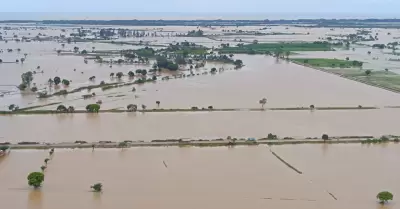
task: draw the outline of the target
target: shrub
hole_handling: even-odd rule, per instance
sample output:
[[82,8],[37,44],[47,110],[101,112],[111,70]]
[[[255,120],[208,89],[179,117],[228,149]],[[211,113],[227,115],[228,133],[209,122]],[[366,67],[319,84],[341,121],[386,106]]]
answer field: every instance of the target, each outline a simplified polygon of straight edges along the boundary
[[101,192],[102,190],[102,184],[101,183],[97,183],[91,186],[91,188],[96,192]]
[[277,139],[277,135],[273,135],[272,133],[269,133],[267,137],[267,139]]
[[387,191],[383,191],[377,194],[377,199],[379,199],[381,204],[385,204],[383,203],[390,201],[388,200],[393,200],[393,194]]
[[33,172],[29,174],[27,178],[28,180],[28,185],[30,186],[34,186],[32,187],[36,188],[40,187],[42,183],[44,180],[44,174],[40,172]]

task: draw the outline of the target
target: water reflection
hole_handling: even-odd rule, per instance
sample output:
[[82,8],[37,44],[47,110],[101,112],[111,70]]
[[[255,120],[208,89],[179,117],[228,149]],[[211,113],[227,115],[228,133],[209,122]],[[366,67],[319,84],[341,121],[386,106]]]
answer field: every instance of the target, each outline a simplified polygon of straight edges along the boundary
[[43,193],[40,189],[30,189],[28,196],[28,203],[27,208],[32,209],[42,209],[43,207]]

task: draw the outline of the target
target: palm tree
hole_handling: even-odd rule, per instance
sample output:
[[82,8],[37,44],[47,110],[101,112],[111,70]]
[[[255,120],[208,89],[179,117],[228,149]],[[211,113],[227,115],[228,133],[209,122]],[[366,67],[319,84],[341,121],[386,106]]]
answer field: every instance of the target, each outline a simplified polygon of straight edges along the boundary
[[142,104],[142,109],[143,111],[146,110],[146,105]]
[[160,105],[160,101],[156,101],[157,106],[159,107]]
[[41,169],[43,173],[47,167],[48,166],[43,166],[45,165],[41,166]]
[[47,158],[44,160],[45,165],[47,165],[49,160],[51,159]]
[[261,107],[264,108],[264,106],[267,102],[267,100],[268,99],[264,98],[260,100],[259,99],[259,103],[263,106]]

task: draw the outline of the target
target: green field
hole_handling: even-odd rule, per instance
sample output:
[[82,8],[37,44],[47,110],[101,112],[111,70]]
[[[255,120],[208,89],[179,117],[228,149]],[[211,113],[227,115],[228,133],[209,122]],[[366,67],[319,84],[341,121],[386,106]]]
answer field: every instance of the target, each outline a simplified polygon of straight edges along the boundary
[[239,46],[231,47],[227,47],[220,49],[219,48],[220,53],[232,53],[253,54],[266,54],[270,53],[272,54],[277,51],[283,52],[302,51],[331,51],[332,49],[330,44],[328,43],[316,42],[318,43],[266,43],[250,44]]
[[322,58],[320,59],[310,58],[312,59],[306,58],[293,58],[290,60],[297,62],[306,64],[317,67],[327,67],[332,68],[336,67],[343,68],[349,68],[360,67],[360,63],[362,63],[357,61],[352,61],[336,59],[326,59]]
[[[389,71],[381,70],[363,69],[361,65],[357,65],[358,61],[351,61],[335,59],[308,59],[303,58],[299,59],[290,59],[299,64],[307,65],[312,67],[316,67],[320,70],[338,75],[342,77],[354,80],[359,82],[378,87],[395,92],[400,93],[400,75]],[[368,71],[372,72],[368,75],[366,74],[367,70]]]
[[182,54],[186,53],[192,55],[202,55],[207,54],[207,49],[199,48],[201,49],[196,48],[198,49],[186,48],[188,49],[180,50],[175,51],[176,54]]

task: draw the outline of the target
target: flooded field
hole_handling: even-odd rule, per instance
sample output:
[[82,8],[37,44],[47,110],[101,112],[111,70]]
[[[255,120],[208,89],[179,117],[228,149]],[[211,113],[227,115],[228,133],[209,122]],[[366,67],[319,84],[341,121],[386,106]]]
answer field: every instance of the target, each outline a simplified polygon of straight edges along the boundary
[[[241,69],[222,72],[216,75],[202,75],[195,77],[135,85],[136,92],[131,92],[132,86],[117,88],[104,91],[97,89],[90,91],[96,93],[97,97],[84,101],[81,96],[88,93],[86,91],[45,99],[39,99],[33,94],[24,95],[24,94],[7,95],[0,99],[0,104],[5,110],[9,104],[16,104],[21,107],[48,104],[54,102],[61,102],[65,105],[72,105],[77,109],[83,109],[88,104],[99,100],[103,100],[102,109],[120,108],[125,109],[128,104],[144,104],[151,108],[156,108],[156,100],[161,102],[161,108],[189,108],[193,106],[204,107],[212,105],[216,108],[250,108],[259,107],[258,100],[264,97],[268,99],[267,107],[296,107],[303,106],[307,107],[312,104],[319,106],[373,106],[396,105],[400,104],[400,96],[397,94],[321,72],[305,67],[281,61],[277,64],[274,58],[257,55],[236,55],[247,65]],[[78,76],[80,81],[84,84],[89,84],[91,81],[86,81],[88,76],[93,74],[107,77],[107,82],[111,80],[107,76],[110,72],[107,66],[96,65],[92,64],[83,75],[70,69],[68,74]],[[116,71],[129,70],[129,66],[118,66]],[[55,110],[57,105],[41,108]],[[42,81],[46,83],[47,77],[41,77]],[[66,57],[63,60],[76,59]],[[37,75],[34,79],[39,79],[41,75]],[[225,68],[233,68],[226,64]],[[97,84],[102,80],[98,78]],[[15,74],[15,80],[19,75]]]
[[281,137],[293,137],[297,138],[314,137],[320,138],[322,134],[326,133],[330,136],[359,136],[372,135],[377,137],[386,134],[400,135],[398,127],[399,119],[396,115],[400,113],[400,109],[380,109],[376,110],[322,111],[311,112],[306,110],[302,111],[230,112],[176,113],[112,113],[90,114],[36,115],[22,116],[0,116],[0,142],[17,142],[24,141],[47,142],[73,142],[80,140],[89,142],[108,141],[122,141],[126,140],[139,141],[146,141],[184,138],[201,139],[212,138],[241,137],[245,138],[252,137],[260,138],[265,137],[270,133],[276,134]]
[[[0,54],[0,58],[5,62],[13,62],[27,54],[26,60],[23,64],[9,63],[0,64],[0,90],[4,95],[0,99],[0,110],[7,110],[9,105],[14,104],[21,108],[30,106],[43,105],[55,102],[61,102],[65,105],[71,105],[78,109],[83,109],[88,104],[102,99],[102,109],[126,108],[128,104],[144,104],[151,108],[156,108],[155,101],[161,101],[161,108],[189,108],[193,106],[204,107],[211,105],[217,108],[253,108],[259,106],[258,101],[264,97],[268,99],[268,107],[293,107],[314,105],[319,106],[354,106],[361,105],[366,106],[399,105],[400,97],[396,94],[355,82],[346,80],[311,69],[282,61],[278,62],[272,57],[256,55],[235,55],[234,59],[241,59],[245,65],[242,69],[236,71],[232,70],[233,66],[229,64],[208,63],[205,67],[194,72],[200,74],[194,77],[148,83],[139,86],[135,85],[137,92],[132,92],[132,86],[117,88],[104,91],[100,88],[94,89],[90,92],[84,91],[71,94],[43,99],[38,99],[36,94],[31,92],[20,92],[16,87],[21,81],[21,74],[29,70],[37,71],[33,81],[40,91],[47,89],[50,93],[61,90],[71,90],[81,86],[98,85],[102,81],[109,83],[120,81],[109,77],[110,73],[134,71],[138,69],[150,69],[155,60],[150,59],[149,63],[126,65],[114,65],[111,69],[108,64],[102,64],[96,63],[92,60],[85,64],[82,56],[70,55],[57,56],[56,49],[72,51],[75,46],[89,51],[96,50],[112,50],[135,49],[143,48],[143,46],[120,45],[108,43],[102,43],[80,42],[68,44],[63,47],[58,43],[53,41],[37,42],[30,42],[0,41],[0,49],[14,49],[12,53],[5,52]],[[259,36],[245,35],[241,37],[222,35],[227,31],[238,30],[234,27],[226,27],[202,28],[205,34],[217,37],[212,39],[205,37],[137,37],[121,38],[115,41],[142,41],[165,46],[178,42],[189,41],[209,47],[217,47],[222,43],[229,42],[233,45],[238,44],[232,39],[240,39],[252,41],[256,39],[260,42],[295,41],[317,41],[330,35],[343,35],[354,33],[355,29],[308,28],[275,26],[266,28],[254,26],[250,27],[241,27],[242,31],[259,31],[265,33],[293,33],[301,35],[273,35]],[[365,46],[354,45],[355,51],[338,49],[331,52],[300,52],[292,57],[320,57],[344,59],[348,57],[365,62],[364,68],[381,70],[387,68],[394,72],[400,71],[396,62],[387,60],[398,56],[388,54],[385,50],[372,49]],[[20,36],[34,37],[38,32],[48,35],[67,35],[72,32],[73,27],[48,27],[42,30],[33,28],[26,30],[8,30],[4,38],[11,38],[14,33]],[[166,26],[168,27],[127,27],[128,29],[143,30],[165,34],[185,33],[190,30],[196,30],[196,27]],[[397,29],[372,29],[373,33],[379,33],[380,40],[366,44],[394,42],[400,33]],[[72,81],[69,87],[62,86],[49,90],[47,80],[56,76]],[[213,67],[231,70],[214,75],[200,75],[205,72]],[[96,92],[96,97],[89,100],[83,100],[81,95]],[[126,77],[122,77],[122,82],[132,81]],[[40,109],[56,109],[56,105]],[[96,80],[88,81],[90,76],[96,76]],[[95,28],[95,26],[85,26],[85,28]],[[40,70],[36,70],[37,66],[41,66]],[[371,56],[366,53],[372,51]],[[162,72],[162,76],[168,75]]]
[[368,145],[350,144],[344,145],[303,145],[273,146],[272,149],[287,161],[303,172],[303,178],[309,180],[313,184],[323,188],[334,194],[336,198],[348,208],[373,209],[379,208],[392,209],[400,207],[398,201],[394,201],[384,207],[376,204],[376,196],[379,191],[389,191],[394,194],[400,194],[400,186],[396,183],[400,172],[400,168],[396,161],[400,156],[400,144]]
[[[121,150],[112,149],[108,150],[97,149],[93,152],[89,150],[57,150],[45,172],[45,181],[42,188],[36,191],[27,186],[26,175],[30,172],[38,170],[48,153],[41,151],[13,151],[9,156],[0,159],[0,193],[3,207],[14,208],[49,209],[54,208],[124,208],[128,207],[180,209],[187,208],[271,208],[330,209],[348,208],[361,209],[372,209],[381,208],[375,199],[376,193],[385,189],[395,192],[400,192],[399,187],[393,184],[400,173],[393,160],[398,157],[399,146],[391,145],[386,147],[351,145],[306,145],[274,147],[273,149],[291,163],[303,170],[304,174],[300,175],[294,172],[272,155],[267,146],[223,148],[136,148]],[[89,186],[100,181],[104,186],[104,191],[100,194],[90,192]],[[397,205],[395,200],[384,208],[393,209]],[[336,201],[328,193],[335,194]]]

